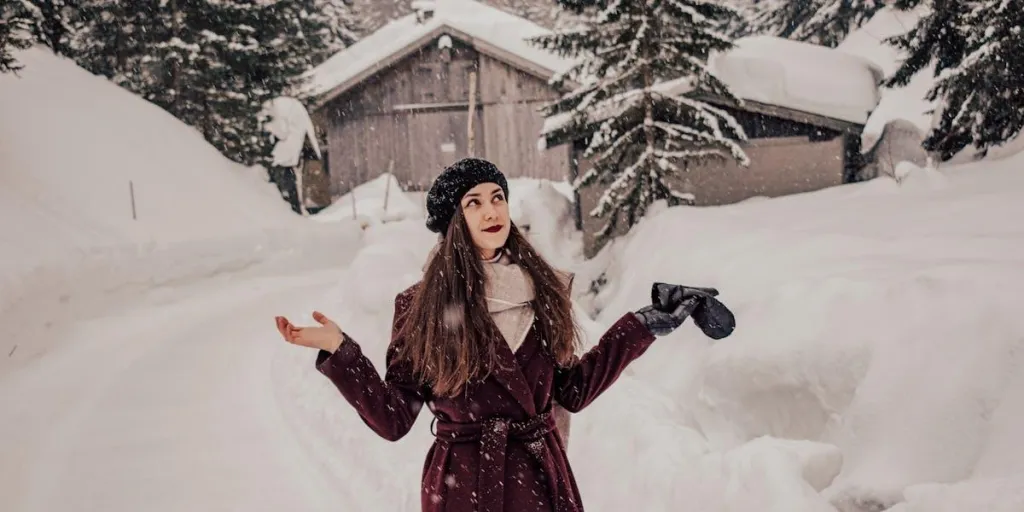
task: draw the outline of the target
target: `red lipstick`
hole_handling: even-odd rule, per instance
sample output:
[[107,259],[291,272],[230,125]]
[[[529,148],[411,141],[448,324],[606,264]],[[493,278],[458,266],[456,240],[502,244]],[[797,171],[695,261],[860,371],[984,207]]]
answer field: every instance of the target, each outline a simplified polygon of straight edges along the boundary
[[485,229],[483,230],[488,232],[493,233],[499,232],[502,228],[504,226],[500,225],[496,225]]

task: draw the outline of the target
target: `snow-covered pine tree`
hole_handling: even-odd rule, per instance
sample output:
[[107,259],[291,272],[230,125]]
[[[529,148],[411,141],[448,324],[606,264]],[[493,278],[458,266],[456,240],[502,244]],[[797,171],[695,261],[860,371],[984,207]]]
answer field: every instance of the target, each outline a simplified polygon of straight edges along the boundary
[[[282,92],[286,80],[268,71],[283,57],[269,48],[289,36],[277,28],[292,22],[298,13],[273,11],[278,4],[289,4],[288,0],[272,3],[258,3],[247,0],[220,0],[203,5],[202,16],[209,22],[195,24],[201,38],[205,68],[200,78],[203,107],[201,128],[207,140],[229,158],[247,165],[261,162],[269,153],[271,145],[266,136],[260,133],[259,116],[263,103]],[[277,14],[287,17],[278,20]]]
[[940,119],[924,143],[925,149],[937,152],[942,160],[947,160],[971,144],[978,150],[978,156],[985,156],[989,149],[1013,139],[1019,135],[1024,127],[1024,27],[1024,0],[963,0],[967,12],[962,19],[966,37],[966,55],[959,65],[945,69],[934,86],[933,93],[941,98]]
[[352,0],[314,0],[312,4],[312,12],[303,20],[307,26],[305,30],[315,35],[319,42],[309,45],[312,49],[308,52],[310,63],[315,67],[338,51],[356,42],[365,32],[365,28],[361,22]]
[[163,32],[165,28],[153,26],[159,10],[159,0],[78,0],[79,24],[73,41],[75,60],[79,65],[93,73],[104,76],[119,85],[133,91],[141,90],[144,80],[142,62],[154,43],[152,35]]
[[723,0],[728,5],[732,6],[737,11],[737,16],[730,17],[722,23],[721,31],[733,37],[740,37],[757,32],[753,26],[754,18],[757,13],[756,8],[757,0]]
[[263,50],[259,58],[251,64],[250,71],[260,82],[279,92],[290,92],[305,73],[337,52],[355,42],[359,37],[362,28],[346,0],[280,0],[265,8],[256,33]]
[[69,56],[73,55],[70,44],[75,32],[76,19],[78,15],[77,4],[74,0],[16,0],[15,5],[19,3],[28,10],[31,19],[30,32],[35,40],[50,48],[55,54]]
[[750,7],[749,14],[749,21],[746,25],[746,30],[742,35],[757,34],[767,34],[785,38],[798,39],[795,35],[814,15],[822,0],[760,0]]
[[885,6],[884,0],[762,0],[752,6],[749,24],[745,28],[745,34],[763,33],[835,48],[854,30],[860,27]]
[[[590,140],[584,156],[592,160],[594,168],[576,180],[576,189],[599,183],[604,190],[596,208],[588,214],[599,218],[611,216],[597,238],[606,239],[623,220],[629,228],[641,219],[654,201],[665,200],[672,206],[692,199],[672,187],[668,179],[709,158],[735,159],[746,166],[747,157],[736,141],[746,139],[743,128],[725,111],[697,98],[705,95],[736,104],[738,100],[706,65],[710,53],[732,48],[730,40],[714,30],[725,18],[737,15],[735,11],[715,0],[672,0],[648,2],[561,0],[563,6],[583,14],[576,28],[564,28],[533,41],[541,47],[579,61],[569,71],[555,78],[554,82],[583,84],[545,108],[545,114],[569,113],[573,119],[571,129]],[[681,96],[663,93],[667,80],[689,80],[692,95]]]
[[208,109],[206,98],[212,79],[206,77],[219,67],[217,56],[208,41],[219,37],[216,31],[210,31],[209,26],[217,23],[205,0],[160,0],[148,26],[147,35],[149,42],[140,62],[142,68],[139,81],[127,84],[132,90],[147,100],[159,106],[178,119],[206,134],[209,127],[204,125],[204,116]]
[[27,11],[16,7],[14,2],[0,6],[0,73],[16,72],[24,67],[15,59],[13,52],[29,48],[32,44],[32,38],[30,34],[31,19]]
[[[249,162],[266,163],[273,143],[259,125],[259,114],[268,100],[284,95],[296,96],[302,80],[314,66],[356,41],[362,29],[347,0],[280,0],[255,9],[247,9],[248,14],[256,18],[237,26],[250,31],[249,36],[257,43],[256,47],[246,49],[239,45],[230,45],[225,54],[237,51],[229,64],[233,78],[245,96],[232,98],[219,112],[234,112],[234,124],[224,127],[224,133],[231,134],[229,140],[245,149],[244,153],[253,157]],[[252,2],[240,2],[241,6]]]
[[[971,10],[971,3],[964,0],[898,0],[893,4],[897,9],[910,10],[923,4],[927,6],[928,10],[915,26],[904,34],[888,39],[887,43],[904,52],[906,56],[897,70],[884,84],[889,87],[906,86],[917,73],[934,63],[935,76],[958,65],[967,53],[967,39],[973,29],[967,22],[967,17]],[[935,100],[935,89],[929,93],[929,100]]]
[[837,46],[853,31],[859,28],[870,20],[875,14],[886,6],[886,0],[819,0],[819,6],[812,16],[801,27],[795,36],[801,40],[833,48]]

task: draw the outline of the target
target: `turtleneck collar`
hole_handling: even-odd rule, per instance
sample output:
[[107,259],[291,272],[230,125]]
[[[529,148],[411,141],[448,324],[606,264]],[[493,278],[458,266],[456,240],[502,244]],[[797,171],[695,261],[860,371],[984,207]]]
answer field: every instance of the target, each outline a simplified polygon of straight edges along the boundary
[[489,259],[481,259],[486,263],[496,263],[501,259],[505,252],[504,248],[501,248],[496,251],[494,256]]

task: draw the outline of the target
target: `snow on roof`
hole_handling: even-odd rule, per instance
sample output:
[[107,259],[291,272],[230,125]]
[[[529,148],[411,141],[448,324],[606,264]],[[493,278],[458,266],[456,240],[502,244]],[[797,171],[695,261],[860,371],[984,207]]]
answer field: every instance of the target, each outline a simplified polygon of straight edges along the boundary
[[710,64],[716,75],[732,88],[734,94],[742,98],[860,124],[865,123],[871,110],[876,106],[880,98],[879,84],[883,77],[881,68],[867,59],[818,45],[769,36],[752,36],[736,40],[734,49],[712,57]]
[[473,0],[439,0],[434,3],[433,15],[422,23],[418,21],[415,13],[391,22],[356,43],[333,56],[312,71],[305,93],[315,96],[324,95],[364,73],[375,71],[385,65],[386,58],[399,52],[434,32],[446,28],[465,34],[474,40],[494,47],[542,68],[551,74],[567,70],[572,61],[527,43],[526,39],[550,33],[548,29],[515,15]]
[[[883,76],[881,68],[867,59],[822,46],[770,36],[759,35],[737,39],[732,50],[711,56],[708,66],[739,98],[811,114],[863,125],[880,99],[879,84]],[[691,91],[691,79],[687,77],[657,84],[653,87],[663,94],[681,95]],[[547,118],[542,130],[542,134],[548,134],[566,125],[572,114],[566,113]],[[615,115],[613,111],[600,113],[596,118],[605,118]],[[543,139],[537,143],[543,145]]]

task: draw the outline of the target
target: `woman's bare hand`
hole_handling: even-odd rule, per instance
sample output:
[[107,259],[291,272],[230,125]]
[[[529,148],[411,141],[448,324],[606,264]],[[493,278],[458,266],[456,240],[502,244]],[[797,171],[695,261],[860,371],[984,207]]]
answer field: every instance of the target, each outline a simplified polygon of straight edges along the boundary
[[277,327],[283,338],[290,343],[302,346],[324,350],[330,352],[336,351],[343,341],[343,332],[337,324],[318,311],[313,311],[313,318],[322,325],[318,327],[296,327],[288,320],[282,316],[275,317]]

